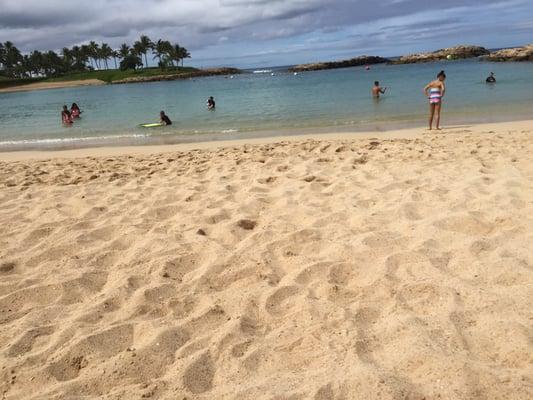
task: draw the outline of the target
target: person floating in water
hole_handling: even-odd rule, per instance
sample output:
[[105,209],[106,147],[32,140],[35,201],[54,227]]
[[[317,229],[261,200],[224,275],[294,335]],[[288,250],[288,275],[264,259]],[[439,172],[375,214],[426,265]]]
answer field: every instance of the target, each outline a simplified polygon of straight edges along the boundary
[[492,71],[489,76],[489,77],[486,78],[486,83],[496,83],[496,80],[495,75]]
[[71,113],[66,105],[64,105],[61,114],[62,122],[69,125],[73,123],[73,121]]
[[374,83],[374,87],[372,89],[372,94],[375,99],[380,98],[380,95],[385,93],[387,89],[387,87],[383,88],[380,86],[379,81],[375,81]]
[[163,125],[172,125],[172,122],[168,116],[166,115],[164,111],[161,111],[160,114],[160,123]]
[[207,101],[207,106],[209,110],[214,110],[216,108],[216,104],[214,99],[211,95]]
[[444,97],[446,89],[444,83],[446,76],[444,71],[440,71],[436,79],[425,86],[424,91],[429,100],[430,106],[429,126],[429,130],[432,130],[434,116],[436,116],[436,129],[440,131],[440,118],[442,103],[442,98]]
[[75,119],[80,117],[81,111],[77,104],[75,103],[73,103],[71,107],[70,114],[71,112],[72,119]]

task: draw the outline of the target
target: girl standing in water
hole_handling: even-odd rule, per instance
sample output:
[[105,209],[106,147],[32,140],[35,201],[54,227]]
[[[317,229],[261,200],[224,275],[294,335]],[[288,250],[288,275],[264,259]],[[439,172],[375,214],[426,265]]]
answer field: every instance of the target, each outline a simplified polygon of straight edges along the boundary
[[442,104],[442,98],[444,97],[446,89],[444,83],[446,76],[444,71],[440,71],[436,79],[425,86],[424,91],[429,100],[430,106],[429,126],[429,130],[432,130],[433,120],[436,113],[436,129],[440,131],[440,116]]
[[77,104],[75,103],[73,103],[70,110],[72,118],[75,119],[80,117],[81,111]]

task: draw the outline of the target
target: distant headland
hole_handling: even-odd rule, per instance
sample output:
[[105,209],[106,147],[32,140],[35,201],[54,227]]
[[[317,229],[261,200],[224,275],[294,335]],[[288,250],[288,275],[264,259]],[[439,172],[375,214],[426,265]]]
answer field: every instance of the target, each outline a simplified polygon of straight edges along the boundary
[[467,45],[461,45],[429,52],[412,54],[390,59],[377,56],[362,56],[347,60],[328,62],[322,62],[298,65],[290,68],[290,71],[297,72],[311,71],[333,69],[386,63],[393,64],[401,64],[424,63],[449,60],[456,60],[474,58],[479,58],[482,60],[498,62],[513,61],[533,61],[533,43],[522,47],[505,49],[495,51],[491,51],[481,46]]

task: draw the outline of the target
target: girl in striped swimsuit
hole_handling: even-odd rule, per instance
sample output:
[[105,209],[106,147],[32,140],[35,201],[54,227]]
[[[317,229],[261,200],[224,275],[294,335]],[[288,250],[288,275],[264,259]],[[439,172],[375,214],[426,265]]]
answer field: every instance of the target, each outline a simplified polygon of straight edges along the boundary
[[430,107],[429,126],[429,130],[432,130],[433,120],[436,113],[436,129],[440,131],[440,115],[442,103],[442,99],[445,93],[445,86],[444,82],[446,78],[444,71],[442,71],[437,75],[437,79],[431,82],[424,88],[424,92],[429,99]]

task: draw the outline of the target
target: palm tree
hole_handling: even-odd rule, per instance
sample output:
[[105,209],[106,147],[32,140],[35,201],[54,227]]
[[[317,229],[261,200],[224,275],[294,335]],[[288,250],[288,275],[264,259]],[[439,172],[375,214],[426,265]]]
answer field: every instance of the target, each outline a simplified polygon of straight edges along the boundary
[[96,42],[92,41],[91,40],[88,46],[90,52],[90,56],[95,62],[96,68],[100,69],[100,66],[98,62],[99,58],[99,46]]
[[159,62],[159,66],[163,65],[162,59],[165,55],[166,56],[171,59],[172,46],[170,42],[165,40],[159,39],[155,44],[153,48],[154,54],[153,60],[154,59],[158,58]]
[[0,42],[0,66],[2,66],[2,68],[5,68],[6,62],[6,55],[7,53],[5,49],[4,44]]
[[189,58],[191,58],[191,55],[187,49],[183,47],[181,47],[180,54],[181,61],[182,63],[182,68],[184,64],[184,59]]
[[148,67],[147,52],[152,49],[154,45],[153,43],[148,36],[144,35],[141,35],[139,40],[138,41],[134,43],[134,48],[137,54],[142,55],[144,55],[145,61],[145,67]]
[[113,51],[110,46],[106,43],[102,43],[100,49],[100,58],[104,60],[104,63],[107,70],[108,68],[108,59],[113,56]]
[[118,69],[117,64],[117,58],[121,57],[120,56],[119,52],[116,50],[112,50],[111,58],[112,57],[114,61],[115,70],[116,69]]
[[119,56],[122,60],[123,59],[129,55],[131,50],[127,43],[123,43],[120,47],[118,51]]
[[88,61],[90,65],[93,69],[95,69],[92,61],[92,52],[89,46],[87,45],[82,45],[80,50],[80,54],[84,59],[86,62]]
[[88,59],[87,53],[84,50],[82,45],[82,49],[78,46],[73,46],[71,50],[72,54],[72,56],[74,59],[74,69],[77,70],[85,70]]
[[5,53],[4,59],[5,57],[4,64],[5,68],[8,75],[15,76],[16,72],[15,73],[15,68],[21,61],[22,63],[23,58],[19,50],[15,47],[13,43],[9,41],[5,41],[3,45]]

